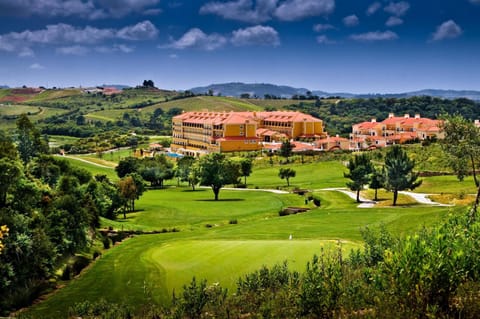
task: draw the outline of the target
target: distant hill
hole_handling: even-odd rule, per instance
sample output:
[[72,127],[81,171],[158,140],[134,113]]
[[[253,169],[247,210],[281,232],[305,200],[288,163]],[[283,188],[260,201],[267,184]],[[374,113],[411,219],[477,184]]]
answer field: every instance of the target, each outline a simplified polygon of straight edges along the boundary
[[10,87],[5,85],[0,85],[0,89],[7,89]]
[[239,97],[243,94],[249,93],[251,97],[256,96],[262,98],[267,94],[273,95],[278,97],[289,98],[294,95],[305,95],[308,89],[304,88],[296,88],[288,86],[282,86],[264,83],[256,83],[250,84],[238,82],[231,82],[233,83],[215,84],[203,87],[196,87],[189,90],[194,93],[199,94],[208,93],[211,89],[213,95],[217,95]]
[[110,87],[115,88],[119,90],[128,89],[126,88],[131,88],[131,86],[119,84],[101,84],[103,85],[99,85],[99,87]]
[[415,96],[430,96],[448,99],[465,98],[480,101],[480,91],[466,90],[450,90],[428,89],[403,93],[389,94],[357,94],[345,92],[338,93],[332,92],[328,92],[317,90],[312,90],[304,88],[296,88],[289,86],[282,86],[273,84],[261,83],[256,83],[252,84],[237,82],[232,83],[214,84],[207,86],[193,88],[189,90],[197,94],[203,94],[212,91],[214,95],[238,97],[245,93],[262,98],[267,94],[273,95],[278,97],[289,98],[295,95],[305,95],[307,91],[311,91],[313,95],[321,97],[339,96],[345,98],[377,98],[381,97],[388,98],[405,98]]

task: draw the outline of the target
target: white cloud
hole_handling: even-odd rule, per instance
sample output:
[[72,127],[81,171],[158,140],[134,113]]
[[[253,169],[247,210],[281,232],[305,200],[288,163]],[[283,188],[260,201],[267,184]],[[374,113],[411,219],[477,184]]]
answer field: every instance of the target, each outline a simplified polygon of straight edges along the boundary
[[160,9],[156,7],[160,0],[68,0],[0,0],[0,15],[9,16],[30,16],[53,17],[69,17],[73,16],[82,18],[97,19],[111,17],[122,17],[128,14],[135,13],[144,14],[161,13]]
[[178,55],[176,54],[170,54],[169,57],[171,59],[177,59],[178,57]]
[[61,47],[57,48],[56,51],[58,53],[64,55],[74,55],[81,56],[85,55],[90,51],[89,48],[83,46],[77,45],[73,45],[75,46]]
[[269,26],[264,26],[258,25],[256,26],[250,27],[243,29],[239,29],[233,32],[231,41],[233,45],[238,46],[257,45],[278,46],[280,43],[278,32],[273,28]]
[[320,35],[316,37],[316,39],[317,43],[322,44],[333,44],[337,42],[331,40],[325,35]]
[[0,51],[15,52],[33,52],[31,47],[37,45],[60,45],[66,47],[70,47],[73,45],[90,45],[112,41],[117,39],[126,40],[147,40],[156,37],[158,31],[154,25],[149,21],[144,21],[134,25],[125,27],[119,30],[108,28],[102,29],[88,26],[84,28],[77,27],[67,24],[48,25],[43,29],[31,31],[27,30],[20,32],[13,32],[6,34],[0,35]]
[[359,23],[359,18],[355,15],[351,15],[344,17],[342,20],[344,25],[348,27],[350,27],[357,26]]
[[252,0],[235,0],[237,1],[217,2],[211,2],[207,3],[200,8],[200,14],[214,14],[222,17],[225,19],[234,20],[252,23],[261,23],[270,20],[275,9],[276,9],[278,0],[257,0],[255,5]]
[[214,14],[222,17],[225,19],[235,20],[252,23],[262,23],[271,20],[273,17],[283,21],[291,21],[300,20],[307,17],[326,15],[332,12],[335,7],[335,0],[286,0],[282,1],[276,0],[245,0],[236,0],[223,2],[215,1],[207,3],[201,7],[200,14]]
[[384,11],[391,14],[399,17],[405,15],[408,10],[409,10],[410,6],[409,2],[401,1],[399,2],[390,2],[384,9]]
[[0,0],[0,15],[11,16],[30,16],[34,15],[48,17],[61,16],[59,17],[73,16],[88,17],[96,11],[95,7],[92,1],[70,0],[62,1],[64,0],[19,0],[15,1],[7,0]]
[[382,6],[380,2],[373,2],[367,9],[366,14],[369,16],[375,14],[381,7]]
[[223,46],[227,43],[227,39],[220,35],[215,33],[208,35],[201,30],[197,28],[193,28],[187,32],[179,39],[166,46],[167,47],[181,50],[191,48],[203,50],[210,51],[217,49]]
[[285,21],[289,21],[300,20],[304,18],[309,17],[325,15],[332,13],[335,7],[335,0],[286,0],[277,8],[275,12],[275,16],[279,19]]
[[101,53],[110,53],[119,52],[126,53],[130,53],[134,51],[134,47],[128,46],[124,44],[115,44],[112,46],[100,46],[95,48],[95,51]]
[[162,9],[155,7],[161,0],[97,0],[100,6],[107,16],[122,17],[132,13],[141,13],[147,15],[156,15],[160,13]]
[[404,21],[400,18],[393,16],[392,17],[388,17],[390,18],[386,21],[385,25],[389,27],[392,27],[400,25],[404,23]]
[[436,32],[433,34],[432,39],[434,41],[438,41],[446,39],[451,39],[459,37],[463,32],[460,26],[456,24],[453,20],[448,20],[437,27]]
[[23,47],[25,48],[21,48],[19,54],[18,52],[19,57],[34,57],[35,55],[34,51],[31,48],[27,47]]
[[145,40],[155,38],[159,33],[157,28],[150,21],[146,20],[135,25],[122,28],[122,29],[117,32],[117,36],[122,39],[131,40]]
[[398,39],[398,35],[394,32],[388,30],[383,32],[379,31],[370,32],[359,34],[355,34],[350,36],[350,38],[356,41],[368,42],[379,41],[385,41]]
[[42,65],[38,63],[33,63],[35,64],[31,64],[29,67],[30,69],[37,70],[41,70],[46,68]]
[[313,30],[316,32],[322,32],[328,30],[335,29],[335,27],[333,25],[329,24],[317,24],[313,26]]

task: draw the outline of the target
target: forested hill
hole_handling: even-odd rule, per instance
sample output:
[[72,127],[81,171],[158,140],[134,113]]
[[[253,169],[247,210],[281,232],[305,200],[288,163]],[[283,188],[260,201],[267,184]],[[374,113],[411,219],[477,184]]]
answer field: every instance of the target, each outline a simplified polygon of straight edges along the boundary
[[241,97],[247,95],[254,97],[264,98],[266,96],[273,96],[281,98],[290,98],[297,95],[299,96],[306,95],[309,91],[312,95],[325,98],[334,96],[344,98],[404,98],[416,96],[427,96],[451,99],[462,98],[468,98],[473,100],[480,101],[480,91],[468,90],[453,90],[427,89],[409,92],[395,93],[385,93],[381,94],[375,93],[367,94],[363,94],[347,92],[328,92],[320,90],[314,90],[306,88],[298,88],[289,86],[264,83],[252,83],[233,82],[229,83],[221,83],[200,87],[196,87],[188,90],[196,94],[208,94],[237,97]]

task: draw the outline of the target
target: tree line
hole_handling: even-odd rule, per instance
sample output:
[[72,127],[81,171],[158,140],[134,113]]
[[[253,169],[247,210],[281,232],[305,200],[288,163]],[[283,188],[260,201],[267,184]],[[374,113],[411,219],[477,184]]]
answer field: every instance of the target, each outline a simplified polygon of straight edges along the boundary
[[[121,182],[113,183],[105,176],[100,175],[94,176],[87,170],[70,165],[65,159],[48,155],[48,145],[26,115],[21,115],[17,122],[17,128],[13,139],[0,131],[0,297],[0,316],[10,309],[29,305],[39,292],[50,286],[49,280],[57,270],[62,270],[62,264],[77,253],[86,250],[95,239],[100,239],[101,235],[96,230],[100,225],[100,216],[114,218],[128,203],[131,199],[123,189]],[[68,267],[63,269],[64,273],[71,271]]]

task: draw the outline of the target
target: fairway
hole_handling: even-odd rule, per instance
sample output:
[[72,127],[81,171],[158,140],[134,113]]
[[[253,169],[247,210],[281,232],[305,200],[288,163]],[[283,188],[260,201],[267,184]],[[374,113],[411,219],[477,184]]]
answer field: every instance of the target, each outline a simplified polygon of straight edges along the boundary
[[[155,265],[163,270],[165,274],[165,285],[170,295],[173,290],[180,291],[184,283],[189,283],[194,276],[199,279],[208,278],[209,283],[217,282],[231,291],[235,288],[235,283],[241,275],[257,270],[264,265],[270,266],[287,261],[291,270],[303,271],[307,263],[315,253],[319,255],[323,249],[330,252],[338,246],[335,241],[310,240],[289,240],[244,240],[180,241],[167,244],[161,247],[156,247],[145,252],[143,262]],[[351,243],[339,245],[348,252],[352,247],[360,247]]]
[[[314,254],[319,255],[323,250],[330,251],[338,246],[336,241],[318,240],[291,240],[287,237],[283,240],[190,240],[178,239],[179,234],[164,234],[138,236],[105,253],[87,273],[60,290],[54,296],[30,309],[34,317],[56,318],[55,314],[64,313],[74,303],[87,300],[93,301],[104,298],[112,302],[123,302],[135,308],[148,298],[163,304],[170,302],[174,289],[178,294],[184,285],[189,283],[194,275],[199,280],[208,279],[208,284],[219,283],[233,294],[236,281],[242,276],[258,269],[263,265],[272,266],[287,260],[290,270],[303,271]],[[348,251],[361,245],[348,242],[341,245],[343,250]]]

